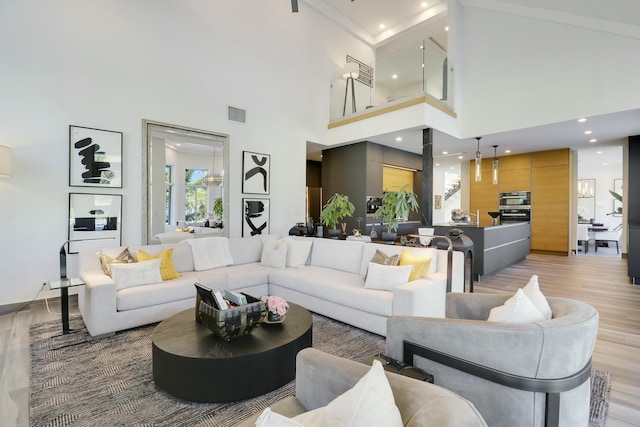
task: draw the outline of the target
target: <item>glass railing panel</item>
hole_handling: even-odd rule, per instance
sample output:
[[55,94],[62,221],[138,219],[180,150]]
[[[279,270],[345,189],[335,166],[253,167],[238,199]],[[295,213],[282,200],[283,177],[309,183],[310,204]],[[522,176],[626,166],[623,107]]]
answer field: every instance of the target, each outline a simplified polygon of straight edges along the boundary
[[[380,106],[399,100],[422,96],[426,94],[453,109],[453,88],[451,74],[452,65],[448,63],[446,51],[430,40],[419,43],[415,43],[405,48],[383,57],[379,58],[372,64],[374,77],[373,89],[355,79],[352,92],[351,81],[347,84],[347,80],[342,78],[333,82],[331,89],[331,121],[363,112],[368,108]],[[355,114],[352,106],[355,96]]]

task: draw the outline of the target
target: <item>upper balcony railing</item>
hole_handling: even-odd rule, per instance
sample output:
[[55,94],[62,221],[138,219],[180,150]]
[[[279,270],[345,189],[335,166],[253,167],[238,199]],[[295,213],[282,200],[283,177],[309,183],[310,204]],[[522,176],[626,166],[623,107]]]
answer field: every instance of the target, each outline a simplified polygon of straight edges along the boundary
[[[370,88],[366,80],[341,78],[333,83],[331,89],[331,106],[330,117],[332,122],[347,116],[357,115],[372,107],[379,107],[394,101],[413,98],[425,95],[453,111],[452,81],[450,77],[452,65],[448,63],[446,51],[432,40],[425,40],[378,59],[370,66],[373,71],[373,80]],[[355,98],[355,109],[352,103]]]

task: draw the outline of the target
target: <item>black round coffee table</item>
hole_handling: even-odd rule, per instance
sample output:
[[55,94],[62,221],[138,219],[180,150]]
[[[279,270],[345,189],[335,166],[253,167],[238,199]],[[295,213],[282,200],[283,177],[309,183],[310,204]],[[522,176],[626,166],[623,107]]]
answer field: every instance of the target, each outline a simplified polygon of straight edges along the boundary
[[295,378],[295,359],[299,351],[312,345],[312,317],[309,311],[298,305],[289,303],[290,307],[283,324],[262,324],[247,335],[225,342],[217,337],[206,327],[195,321],[195,309],[186,310],[166,319],[155,328],[152,337],[152,367],[154,381],[159,388],[178,398],[198,402],[226,402],[246,399],[260,395],[284,385]]

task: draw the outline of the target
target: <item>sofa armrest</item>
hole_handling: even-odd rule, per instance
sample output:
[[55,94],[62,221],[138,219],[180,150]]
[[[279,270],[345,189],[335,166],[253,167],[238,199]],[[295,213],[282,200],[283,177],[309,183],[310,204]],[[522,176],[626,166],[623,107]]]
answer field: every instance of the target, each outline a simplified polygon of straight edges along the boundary
[[116,310],[116,285],[112,278],[108,276],[101,270],[91,270],[81,272],[81,277],[85,283],[85,286],[79,288],[78,301],[79,308],[88,331],[93,336],[98,336],[110,332],[110,330],[105,329]]
[[434,273],[423,279],[416,280],[394,287],[393,292],[392,316],[421,316],[441,318],[445,316],[446,282],[446,273]]

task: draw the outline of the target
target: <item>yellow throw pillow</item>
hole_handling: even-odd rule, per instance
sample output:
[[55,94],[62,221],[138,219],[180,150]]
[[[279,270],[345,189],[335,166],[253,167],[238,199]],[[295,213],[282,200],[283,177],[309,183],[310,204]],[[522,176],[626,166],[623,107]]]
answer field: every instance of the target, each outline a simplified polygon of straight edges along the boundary
[[418,258],[412,255],[404,249],[401,254],[399,264],[400,266],[407,265],[413,265],[413,269],[409,277],[409,281],[416,280],[425,277],[425,276],[429,269],[431,261],[431,258]]
[[180,277],[182,275],[176,272],[171,257],[173,252],[173,248],[170,248],[154,256],[149,254],[142,250],[138,249],[137,256],[139,262],[147,261],[154,259],[161,259],[160,270],[161,275],[163,280],[168,280]]

